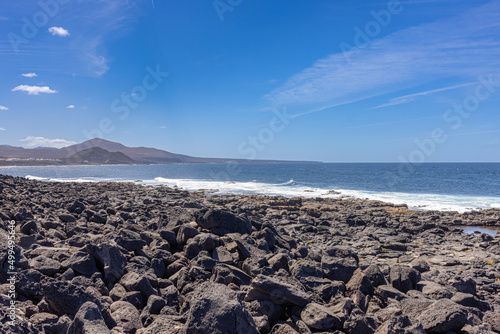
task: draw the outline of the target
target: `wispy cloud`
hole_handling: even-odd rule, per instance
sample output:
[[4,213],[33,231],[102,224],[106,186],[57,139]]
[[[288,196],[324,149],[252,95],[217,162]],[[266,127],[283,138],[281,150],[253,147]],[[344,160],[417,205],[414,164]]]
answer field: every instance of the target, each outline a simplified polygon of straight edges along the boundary
[[9,110],[9,108],[2,105],[0,105],[0,110],[5,110],[3,111]]
[[43,147],[51,147],[60,148],[76,144],[76,142],[66,140],[62,139],[50,139],[42,137],[39,137],[29,136],[19,141],[27,143],[23,146],[28,148]]
[[29,73],[20,74],[24,77],[33,78],[33,77],[37,77],[37,74],[33,72]]
[[57,91],[51,89],[47,86],[36,86],[24,85],[20,85],[12,89],[12,91],[23,91],[28,93],[28,95],[38,95],[41,93],[46,93],[50,94],[57,93]]
[[375,109],[392,106],[402,104],[413,102],[416,98],[420,96],[424,96],[445,91],[456,89],[473,85],[478,83],[476,82],[470,82],[472,83],[467,83],[456,85],[441,88],[432,90],[429,90],[417,93],[402,96],[390,99],[387,103],[377,106],[370,108],[371,109]]
[[101,76],[109,70],[112,59],[108,55],[106,44],[112,39],[116,39],[127,33],[136,19],[139,9],[135,1],[112,0],[100,1],[95,3],[90,8],[86,0],[80,0],[73,3],[74,10],[80,13],[75,19],[79,26],[85,27],[74,33],[71,46],[76,52],[76,58],[82,62],[84,71],[94,76]]
[[440,119],[443,117],[439,116],[430,116],[428,117],[415,118],[409,119],[401,120],[385,122],[374,123],[361,125],[357,126],[347,127],[348,129],[363,128],[379,126],[388,125],[398,124],[402,123],[419,121],[422,120],[436,119]]
[[[495,74],[500,72],[500,41],[497,37],[500,33],[500,1],[496,0],[470,9],[461,15],[405,29],[375,40],[368,46],[350,55],[351,62],[348,62],[343,53],[335,53],[317,61],[310,67],[294,75],[280,87],[265,96],[275,106],[297,106],[311,110],[325,110],[324,105],[341,105],[351,101],[357,101],[417,86],[433,81],[451,78],[467,81],[475,80],[478,75]],[[353,41],[345,41],[352,45]]]
[[51,34],[55,36],[66,37],[70,35],[69,31],[61,27],[50,27],[48,30]]
[[65,108],[69,109],[73,109],[76,107],[73,105],[69,105]]
[[5,131],[6,129],[5,128],[1,128],[0,126],[0,131]]

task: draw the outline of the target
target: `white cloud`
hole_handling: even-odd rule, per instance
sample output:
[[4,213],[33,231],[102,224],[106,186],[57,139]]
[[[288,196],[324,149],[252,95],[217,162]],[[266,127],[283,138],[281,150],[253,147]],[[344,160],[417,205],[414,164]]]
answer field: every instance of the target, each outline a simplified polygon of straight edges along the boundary
[[76,107],[74,105],[70,105],[65,108],[70,109],[72,109]]
[[471,82],[473,83],[468,83],[450,86],[432,90],[429,90],[417,93],[411,94],[390,99],[390,101],[384,104],[371,108],[369,109],[376,109],[391,106],[408,103],[413,101],[420,96],[424,96],[444,91],[470,86],[476,84],[476,82]]
[[5,131],[6,129],[5,128],[1,128],[0,126],[0,131]]
[[[340,105],[421,85],[434,81],[452,78],[467,82],[474,80],[480,75],[500,74],[500,41],[496,38],[500,33],[500,1],[492,1],[484,5],[465,11],[460,15],[430,23],[426,23],[405,29],[374,40],[369,45],[349,54],[350,63],[343,52],[334,53],[318,60],[311,66],[292,76],[282,85],[268,94],[266,98],[276,107],[287,105],[309,110],[324,110],[325,105]],[[344,41],[354,46],[354,30],[353,39]]]
[[65,37],[70,35],[69,31],[61,27],[50,27],[48,30],[52,35],[57,36]]
[[22,76],[31,78],[36,77],[37,77],[37,74],[33,72],[29,73],[20,74],[22,75]]
[[30,95],[38,95],[41,93],[48,93],[50,94],[57,93],[57,91],[51,89],[47,86],[34,86],[24,85],[20,85],[12,89],[12,91],[22,91],[26,92]]
[[50,139],[42,137],[39,137],[29,136],[19,141],[25,142],[27,143],[23,146],[28,148],[43,147],[49,147],[60,148],[76,144],[76,142],[64,140],[65,139]]
[[0,105],[0,110],[9,110],[9,108],[4,106]]
[[161,129],[166,129],[166,126],[160,126]]

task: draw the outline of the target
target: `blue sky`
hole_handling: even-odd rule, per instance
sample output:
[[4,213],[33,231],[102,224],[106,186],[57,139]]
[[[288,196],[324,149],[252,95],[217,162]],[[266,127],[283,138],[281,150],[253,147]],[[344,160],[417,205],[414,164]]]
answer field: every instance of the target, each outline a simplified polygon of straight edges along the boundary
[[59,147],[98,136],[130,146],[148,146],[196,156],[271,159],[316,160],[330,162],[395,162],[500,161],[500,1],[431,0],[383,1],[332,0],[299,1],[293,0],[139,1],[109,0],[93,1],[43,0],[39,1],[3,2],[0,7],[0,144],[29,147],[44,146]]

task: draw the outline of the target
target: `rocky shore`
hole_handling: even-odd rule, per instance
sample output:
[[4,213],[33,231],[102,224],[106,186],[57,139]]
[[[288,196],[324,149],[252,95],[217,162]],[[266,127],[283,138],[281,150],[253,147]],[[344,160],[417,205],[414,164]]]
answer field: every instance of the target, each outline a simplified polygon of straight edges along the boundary
[[[216,196],[198,192],[191,193],[162,186],[146,187],[131,183],[52,183],[0,176],[0,303],[2,310],[0,333],[89,333],[174,334],[271,333],[275,334],[320,333],[382,334],[397,333],[500,333],[500,235],[464,234],[459,225],[500,226],[500,209],[465,213],[408,210],[405,206],[365,200],[311,199],[253,196]],[[15,325],[9,317],[10,297],[8,241],[12,220],[15,224]]]

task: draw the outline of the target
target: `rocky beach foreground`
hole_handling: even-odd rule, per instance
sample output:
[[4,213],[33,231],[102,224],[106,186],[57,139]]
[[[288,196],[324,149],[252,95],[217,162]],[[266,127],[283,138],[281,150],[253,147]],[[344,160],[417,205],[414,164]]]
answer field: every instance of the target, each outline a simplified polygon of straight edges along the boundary
[[[398,333],[500,333],[500,235],[464,234],[460,225],[500,226],[500,209],[465,213],[409,210],[404,206],[372,201],[345,199],[310,199],[256,196],[216,196],[201,192],[192,193],[163,186],[147,187],[132,183],[50,183],[0,175],[0,277],[1,333],[91,333],[182,334],[263,333],[284,334],[307,333]],[[15,245],[8,241],[14,235]]]

